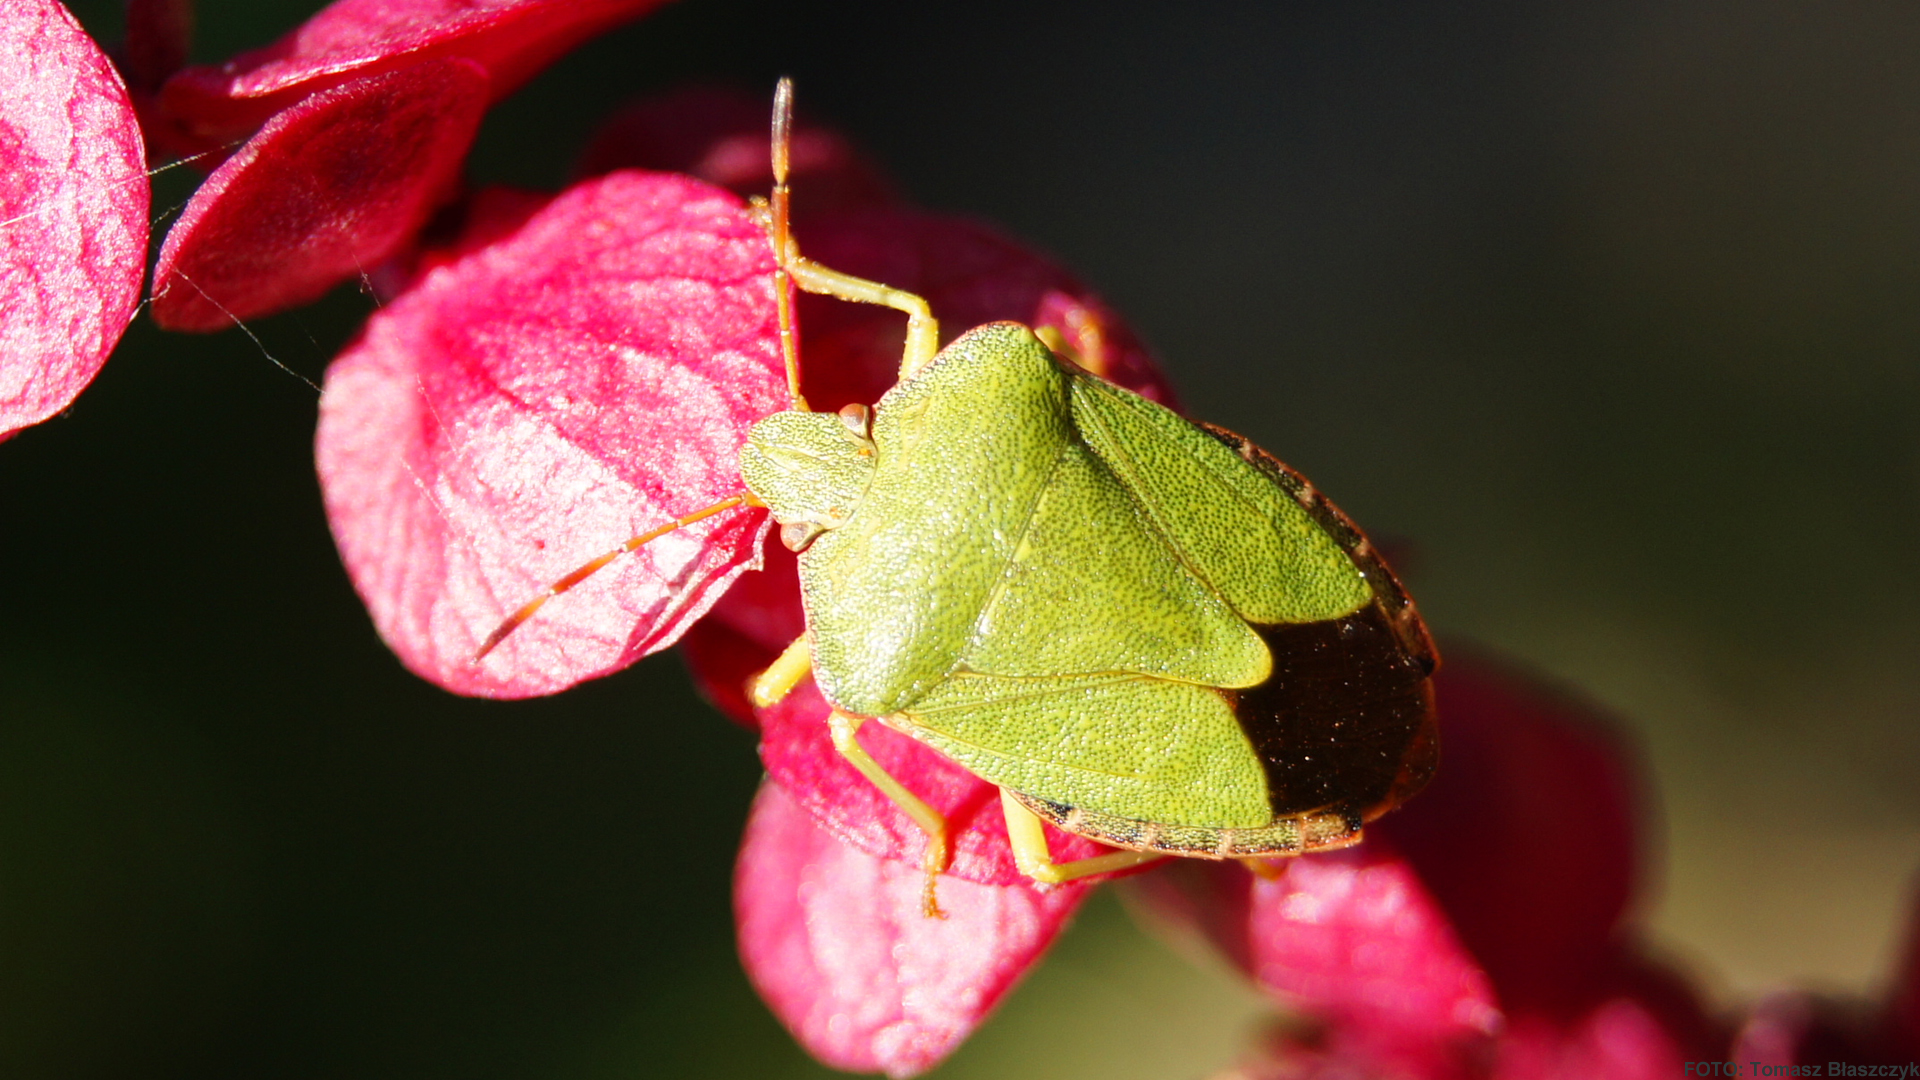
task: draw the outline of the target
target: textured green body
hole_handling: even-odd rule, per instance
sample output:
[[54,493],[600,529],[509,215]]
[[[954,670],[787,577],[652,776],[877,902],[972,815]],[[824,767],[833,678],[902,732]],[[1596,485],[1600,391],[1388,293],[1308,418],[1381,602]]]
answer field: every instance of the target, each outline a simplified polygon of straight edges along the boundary
[[829,701],[846,713],[877,718],[926,742],[987,780],[1045,805],[1108,819],[1211,830],[1259,829],[1317,807],[1286,808],[1260,735],[1239,717],[1243,696],[1264,694],[1276,668],[1267,627],[1335,625],[1375,612],[1390,577],[1329,519],[1228,438],[1060,361],[1024,326],[999,322],[970,331],[876,404],[869,439],[836,414],[779,413],[756,426],[741,456],[742,478],[783,524],[809,526],[799,566],[816,682]]

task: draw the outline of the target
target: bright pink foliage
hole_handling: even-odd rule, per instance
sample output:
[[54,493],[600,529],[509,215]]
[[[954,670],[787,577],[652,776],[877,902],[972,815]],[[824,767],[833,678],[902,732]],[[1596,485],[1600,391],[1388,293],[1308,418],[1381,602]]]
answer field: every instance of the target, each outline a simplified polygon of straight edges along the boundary
[[347,567],[384,637],[412,670],[456,692],[506,697],[546,693],[618,669],[676,639],[757,556],[764,515],[751,509],[730,512],[655,542],[554,601],[479,664],[472,661],[479,644],[503,618],[577,566],[641,532],[740,491],[735,456],[750,424],[786,403],[776,345],[769,245],[734,196],[685,177],[622,172],[577,187],[554,200],[510,236],[438,269],[380,313],[328,372],[316,450],[329,516]]
[[10,0],[0,10],[0,202],[0,438],[63,410],[97,373],[136,310],[146,250],[149,193],[140,134],[125,89],[110,63],[61,5],[53,0]]
[[176,74],[162,90],[161,105],[168,115],[204,139],[219,142],[245,137],[274,114],[305,97],[361,77],[446,57],[474,61],[491,75],[493,100],[498,100],[562,54],[596,34],[657,7],[663,0],[338,0],[271,45],[242,54],[221,65],[190,67]]
[[207,331],[316,299],[325,290],[397,253],[450,194],[485,108],[586,37],[657,6],[653,0],[340,0],[276,43],[216,67],[185,68],[166,82],[146,117],[169,147],[202,147],[214,161],[237,140],[252,138],[197,193],[168,237],[155,276],[155,319],[172,330]]
[[948,918],[929,918],[922,912],[923,875],[917,866],[868,854],[830,835],[778,785],[766,784],[755,802],[736,873],[736,911],[742,960],[762,996],[812,1054],[835,1068],[908,1077],[929,1068],[950,1053],[1033,963],[1087,894],[1085,886],[1070,886],[1043,893],[1026,886],[1005,887],[941,878],[940,899]]
[[488,73],[468,60],[432,61],[348,83],[310,97],[279,114],[206,180],[168,235],[155,268],[153,317],[169,330],[206,331],[315,300],[342,279],[373,268],[408,243],[453,187],[488,98]]

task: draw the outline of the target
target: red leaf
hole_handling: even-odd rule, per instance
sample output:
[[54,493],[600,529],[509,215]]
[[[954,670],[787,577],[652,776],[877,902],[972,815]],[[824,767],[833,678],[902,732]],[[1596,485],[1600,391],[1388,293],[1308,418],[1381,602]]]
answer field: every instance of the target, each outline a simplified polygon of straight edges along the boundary
[[203,183],[165,241],[155,271],[154,318],[169,329],[208,331],[316,299],[335,284],[375,266],[407,242],[450,191],[483,112],[488,92],[487,72],[467,60],[441,60],[348,82],[282,112]]
[[756,511],[731,511],[657,541],[554,600],[477,666],[471,657],[493,627],[560,577],[632,536],[738,492],[736,453],[752,423],[785,403],[771,291],[771,248],[733,196],[688,178],[626,172],[576,186],[505,239],[433,272],[374,319],[328,372],[316,453],[329,516],[346,565],[383,636],[412,670],[456,692],[506,697],[547,693],[618,669],[676,639],[757,556],[764,518]]
[[906,1077],[936,1065],[968,1035],[1042,953],[1086,895],[1083,885],[1042,893],[1023,885],[1000,886],[942,879],[939,897],[946,919],[928,918],[921,909],[923,876],[917,867],[864,853],[827,833],[779,787],[768,783],[755,801],[736,871],[735,902],[742,962],[759,993],[809,1052],[833,1068]]
[[215,144],[247,136],[274,114],[309,96],[354,79],[438,59],[455,58],[476,61],[491,77],[491,100],[498,101],[542,68],[584,40],[658,6],[661,0],[339,0],[270,46],[242,54],[222,65],[190,67],[176,74],[163,88],[160,101],[163,112]]
[[1590,704],[1454,646],[1436,681],[1443,746],[1443,766],[1426,792],[1370,829],[1397,843],[1444,908],[1461,939],[1489,972],[1508,1010],[1541,1009],[1566,1017],[1584,1014],[1613,975],[1621,921],[1635,889],[1638,794],[1628,755],[1608,719]]
[[[762,735],[760,754],[771,778],[834,835],[869,854],[919,867],[927,838],[911,819],[832,747],[827,725],[828,706],[809,679],[776,706],[757,711]],[[951,876],[978,883],[1004,885],[1028,881],[1013,863],[997,789],[931,748],[873,721],[862,728],[858,741],[893,777],[947,818],[952,848]],[[1053,861],[1064,862],[1107,853],[1103,845],[1045,826]]]
[[97,373],[136,310],[146,249],[149,194],[140,135],[125,89],[109,61],[60,4],[47,0],[9,0],[0,10],[0,156],[0,358],[0,438],[63,410]]

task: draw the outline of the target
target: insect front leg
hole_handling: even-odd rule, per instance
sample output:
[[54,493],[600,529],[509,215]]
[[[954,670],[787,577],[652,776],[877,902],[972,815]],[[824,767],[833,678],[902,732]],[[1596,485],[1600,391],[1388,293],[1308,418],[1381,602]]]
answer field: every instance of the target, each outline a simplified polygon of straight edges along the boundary
[[950,858],[946,819],[894,778],[860,746],[855,736],[867,718],[847,715],[835,709],[829,716],[830,732],[835,749],[907,814],[928,835],[928,844],[923,862],[926,878],[923,897],[925,914],[929,917],[946,918],[945,913],[938,907],[936,893],[937,876],[946,869]]
[[1040,818],[1017,800],[1010,792],[1002,788],[1001,799],[1010,842],[1016,864],[1020,871],[1041,884],[1060,884],[1090,875],[1126,869],[1167,857],[1160,853],[1117,850],[1108,854],[1062,864],[1053,864]]
[[908,378],[930,363],[938,351],[938,325],[926,300],[918,295],[831,269],[798,255],[796,249],[783,267],[797,286],[808,292],[830,296],[849,301],[891,307],[908,315],[906,342],[899,372],[900,379]]

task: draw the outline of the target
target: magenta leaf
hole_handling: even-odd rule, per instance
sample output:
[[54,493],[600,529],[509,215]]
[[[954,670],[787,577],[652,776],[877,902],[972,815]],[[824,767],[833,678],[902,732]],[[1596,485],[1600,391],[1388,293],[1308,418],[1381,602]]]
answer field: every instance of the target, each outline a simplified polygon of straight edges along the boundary
[[347,568],[383,636],[412,671],[459,693],[506,697],[547,693],[618,669],[674,641],[758,555],[763,513],[729,510],[622,558],[542,609],[479,664],[472,659],[484,639],[505,617],[584,562],[647,530],[739,492],[736,453],[753,421],[787,404],[776,339],[769,244],[734,196],[685,177],[619,172],[565,192],[500,241],[432,271],[371,322],[328,372],[316,452],[330,521]]
[[146,250],[149,193],[140,134],[124,85],[108,60],[62,6],[52,0],[10,0],[0,10],[0,168],[0,438],[62,411],[94,377],[136,311]]
[[222,65],[194,67],[179,72],[161,91],[161,110],[204,139],[220,142],[245,137],[274,114],[308,96],[354,79],[438,59],[465,59],[479,64],[491,78],[491,101],[497,101],[549,63],[584,40],[658,6],[661,0],[339,0],[272,45],[240,55]]
[[1396,1042],[1437,1044],[1497,1030],[1502,1017],[1487,976],[1461,945],[1444,915],[1409,864],[1377,839],[1356,849],[1291,860],[1278,880],[1253,879],[1249,921],[1250,957],[1258,983],[1319,1015],[1340,1018]]
[[865,853],[827,833],[777,785],[766,784],[755,801],[736,871],[736,913],[742,962],[763,998],[809,1052],[832,1067],[906,1078],[935,1066],[973,1030],[1047,947],[1087,893],[1077,884],[1043,893],[1024,885],[992,885],[942,878],[939,897],[947,918],[929,918],[922,910],[923,875],[917,866]]
[[305,100],[280,114],[201,186],[163,244],[155,271],[154,318],[168,329],[208,331],[315,299],[339,281],[371,269],[406,243],[450,192],[488,99],[488,76],[482,68],[465,60],[439,60],[349,82]]

